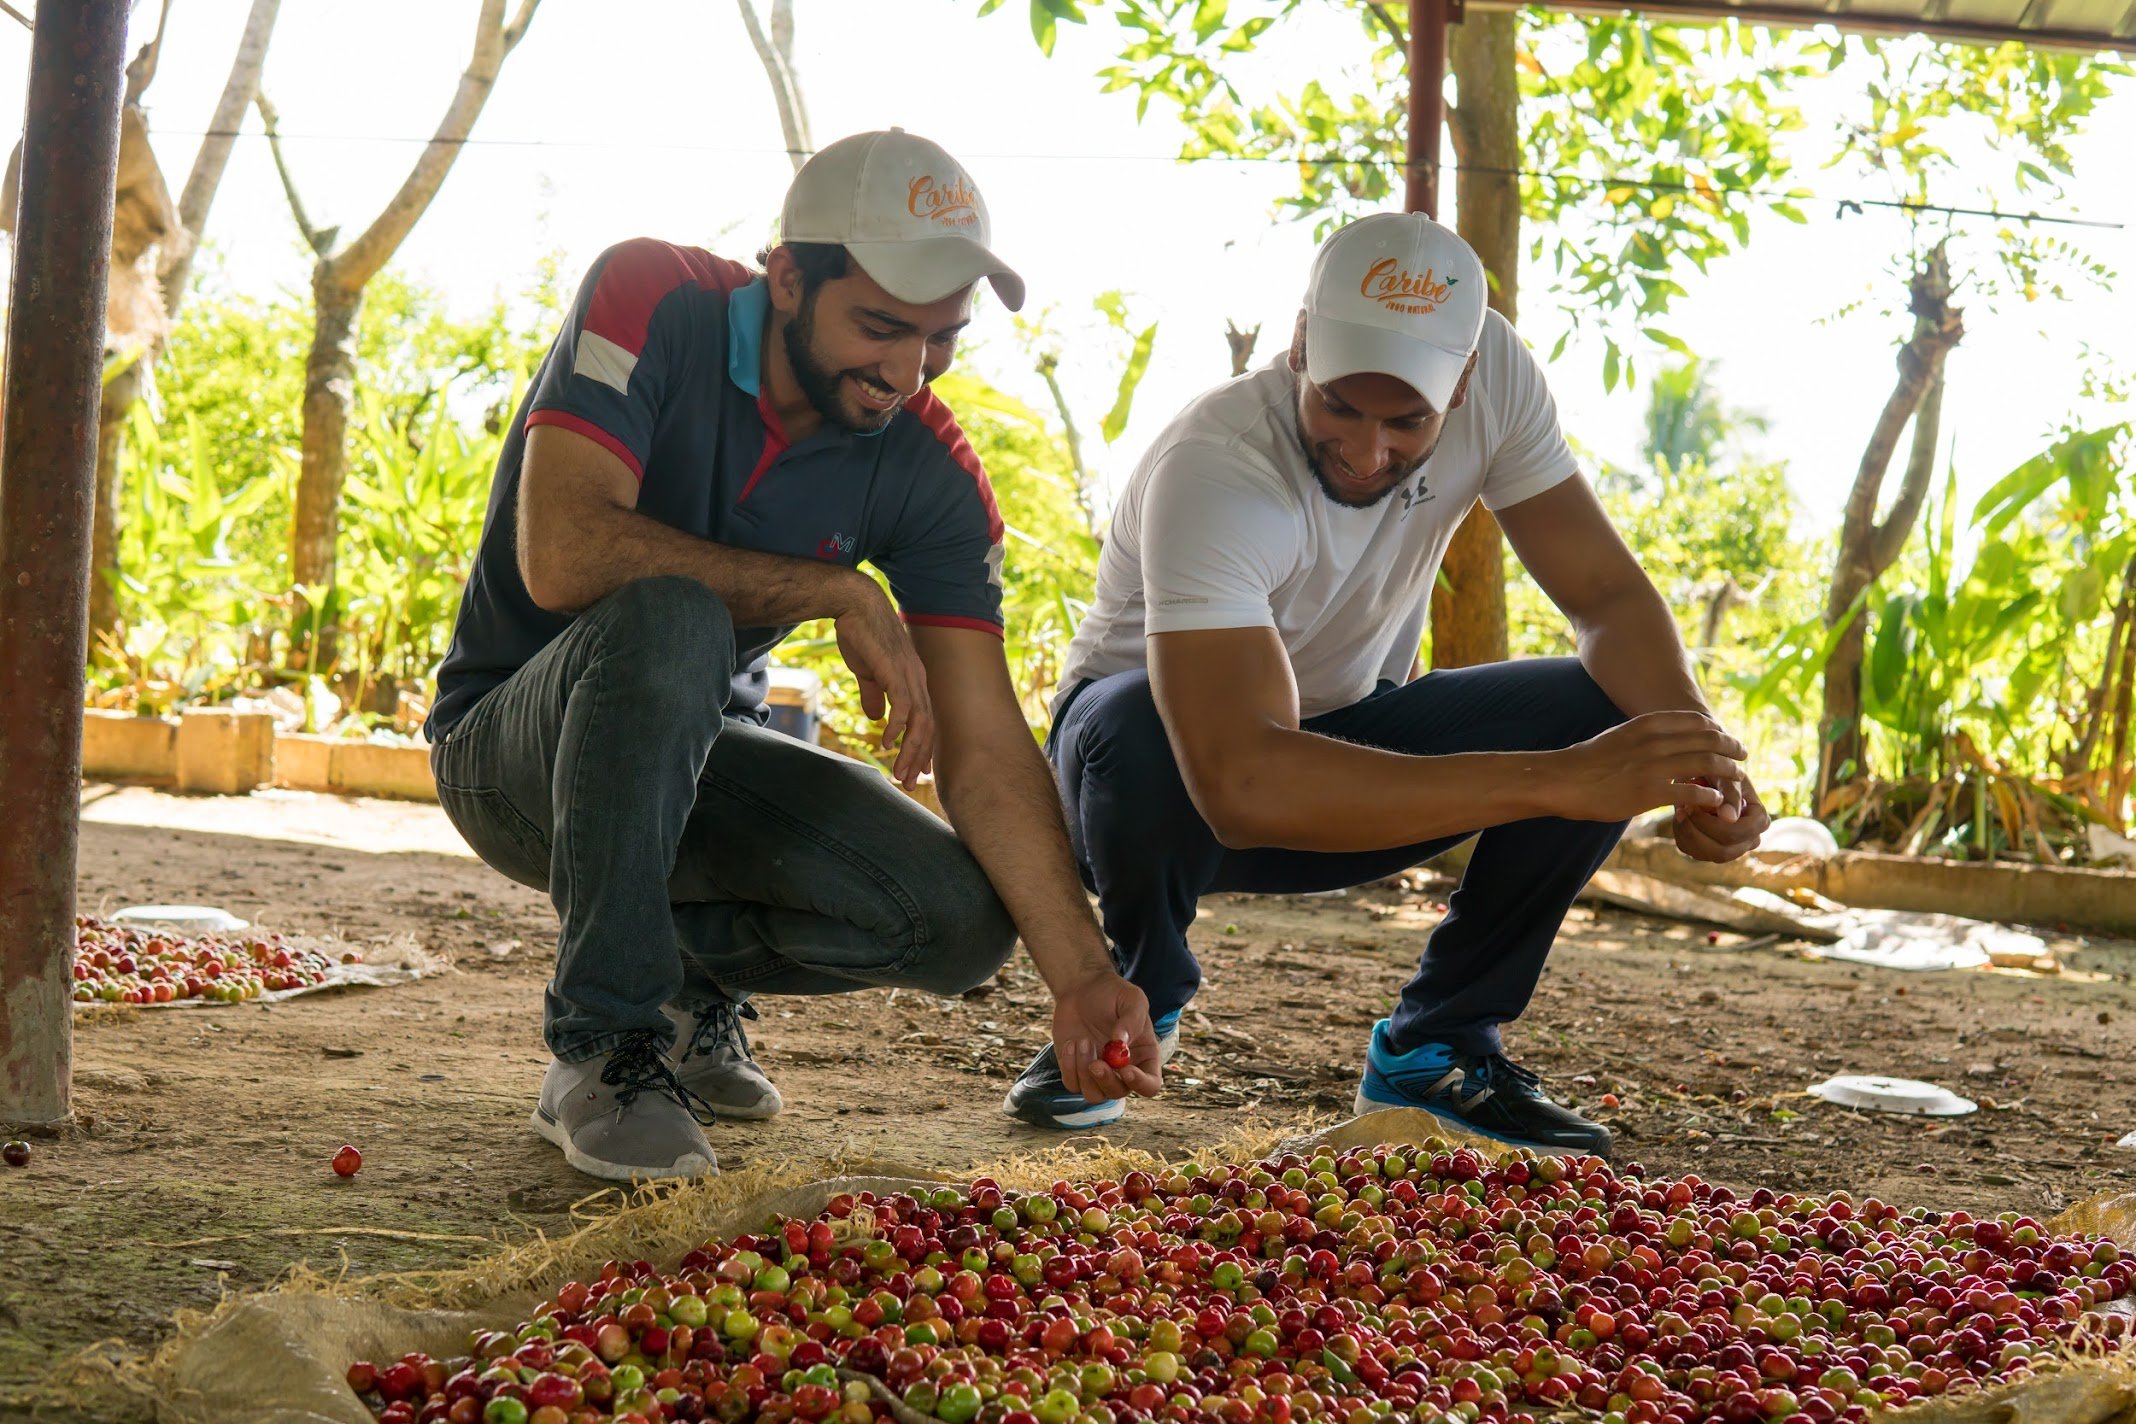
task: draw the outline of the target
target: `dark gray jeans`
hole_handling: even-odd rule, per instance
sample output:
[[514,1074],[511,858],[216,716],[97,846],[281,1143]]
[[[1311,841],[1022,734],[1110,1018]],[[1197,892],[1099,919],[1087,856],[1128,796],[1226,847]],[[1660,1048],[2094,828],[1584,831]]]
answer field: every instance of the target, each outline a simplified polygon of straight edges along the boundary
[[822,994],[889,985],[953,995],[987,980],[1011,953],[1016,930],[984,873],[954,833],[873,769],[723,713],[736,657],[732,624],[724,602],[697,581],[669,576],[630,583],[585,612],[543,651],[479,701],[431,750],[441,805],[473,849],[503,875],[549,893],[561,920],[557,966],[545,999],[545,1040],[567,1062],[602,1055],[635,1030],[671,1031],[661,1008],[753,993]]

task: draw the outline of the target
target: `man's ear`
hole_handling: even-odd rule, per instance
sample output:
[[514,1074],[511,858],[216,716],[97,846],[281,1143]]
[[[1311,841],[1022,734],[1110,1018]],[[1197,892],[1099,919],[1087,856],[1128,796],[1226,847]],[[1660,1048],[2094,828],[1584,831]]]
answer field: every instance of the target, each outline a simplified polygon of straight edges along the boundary
[[1305,368],[1305,351],[1307,316],[1302,308],[1297,317],[1288,358],[1290,369],[1296,372],[1303,372]]
[[1449,403],[1449,411],[1459,407],[1465,403],[1471,378],[1477,361],[1478,352],[1472,352],[1469,357]]
[[781,316],[791,318],[799,312],[804,296],[802,273],[790,248],[782,244],[771,249],[766,258],[766,278],[773,307]]

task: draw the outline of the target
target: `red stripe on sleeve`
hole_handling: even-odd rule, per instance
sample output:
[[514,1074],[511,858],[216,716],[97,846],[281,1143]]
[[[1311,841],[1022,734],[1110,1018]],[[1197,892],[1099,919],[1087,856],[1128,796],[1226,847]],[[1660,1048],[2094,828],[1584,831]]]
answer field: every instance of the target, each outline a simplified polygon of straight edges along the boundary
[[1002,542],[1005,529],[990,482],[979,459],[946,404],[929,388],[906,402],[906,409],[919,418],[944,446],[951,459],[973,479],[987,516],[991,541]]
[[559,409],[541,409],[529,413],[526,423],[529,428],[539,425],[548,425],[571,431],[599,444],[622,460],[642,485],[644,478],[643,463],[623,441],[599,426],[581,417]]
[[613,249],[601,271],[582,326],[636,356],[642,354],[651,317],[660,302],[679,287],[688,286],[730,293],[753,279],[749,268],[700,249],[679,247],[652,239],[633,239]]
[[966,629],[985,632],[1005,640],[1005,629],[1002,625],[987,620],[945,615],[927,615],[906,613],[901,615],[904,622],[911,625]]

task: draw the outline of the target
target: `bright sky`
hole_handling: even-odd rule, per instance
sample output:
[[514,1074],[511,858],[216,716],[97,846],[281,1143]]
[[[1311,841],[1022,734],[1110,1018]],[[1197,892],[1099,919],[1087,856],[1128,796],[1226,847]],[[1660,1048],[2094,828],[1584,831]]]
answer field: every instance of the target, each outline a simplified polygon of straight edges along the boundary
[[[1051,61],[1033,47],[1017,0],[982,22],[974,0],[799,0],[798,63],[818,141],[895,123],[938,140],[967,163],[994,213],[998,251],[1018,266],[1065,340],[1065,374],[1087,434],[1110,403],[1116,366],[1090,300],[1105,289],[1126,289],[1137,323],[1160,322],[1156,356],[1125,437],[1097,460],[1115,482],[1178,404],[1228,373],[1224,323],[1263,327],[1262,359],[1287,337],[1313,245],[1309,228],[1269,216],[1296,176],[1285,164],[1175,164],[1179,126],[1157,109],[1138,127],[1131,97],[1100,94],[1092,72],[1111,57],[1117,30],[1066,26]],[[509,60],[467,150],[396,261],[467,309],[523,286],[541,252],[561,248],[571,280],[609,242],[644,233],[748,257],[768,232],[790,173],[769,89],[730,0],[548,0]],[[1807,227],[1760,219],[1749,251],[1696,278],[1666,325],[1719,365],[1725,397],[1773,421],[1761,449],[1786,460],[1815,517],[1832,520],[1891,379],[1901,320],[1874,314],[1898,288],[1887,267],[1906,239],[1897,215],[1836,216],[1832,197],[1885,195],[1840,171],[1802,176],[1820,192]],[[265,75],[312,220],[352,232],[378,213],[433,128],[472,49],[475,0],[369,0],[357,7],[285,0]],[[2136,346],[2136,231],[2072,233],[2123,279],[2117,289],[1995,313],[1968,302],[1966,340],[1953,359],[1945,423],[1966,489],[1975,492],[2028,455],[2075,412],[2083,343],[2129,367]],[[247,0],[177,0],[161,71],[148,96],[157,149],[173,192],[182,184],[232,58]],[[308,267],[253,114],[208,223],[231,280],[250,289],[305,289]],[[1645,392],[1603,394],[1599,346],[1575,341],[1548,373],[1574,440],[1619,462],[1635,459]],[[2136,226],[2127,155],[2136,151],[2136,86],[2123,86],[2077,146],[2079,184],[2064,212]],[[1247,72],[1254,83],[1297,83],[1355,62],[1361,41],[1348,17],[1286,29],[1287,43]],[[1000,307],[983,309],[965,361],[1030,400],[1045,400]],[[1541,269],[1522,277],[1522,332],[1546,355],[1565,326]],[[0,109],[21,113],[29,34],[0,18]],[[1811,115],[1811,135],[1830,134],[1838,109]],[[1822,322],[1864,295],[1878,299],[1853,316]],[[135,26],[153,24],[154,0],[141,0]]]

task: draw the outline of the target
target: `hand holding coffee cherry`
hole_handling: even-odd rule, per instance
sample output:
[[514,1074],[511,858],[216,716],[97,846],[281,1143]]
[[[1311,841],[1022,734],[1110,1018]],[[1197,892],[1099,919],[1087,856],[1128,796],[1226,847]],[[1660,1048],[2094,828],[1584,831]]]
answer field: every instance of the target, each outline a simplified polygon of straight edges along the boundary
[[1146,998],[1141,990],[1108,968],[1056,986],[1052,1033],[1064,1085],[1094,1104],[1131,1093],[1152,1098],[1162,1091],[1156,1044]]

